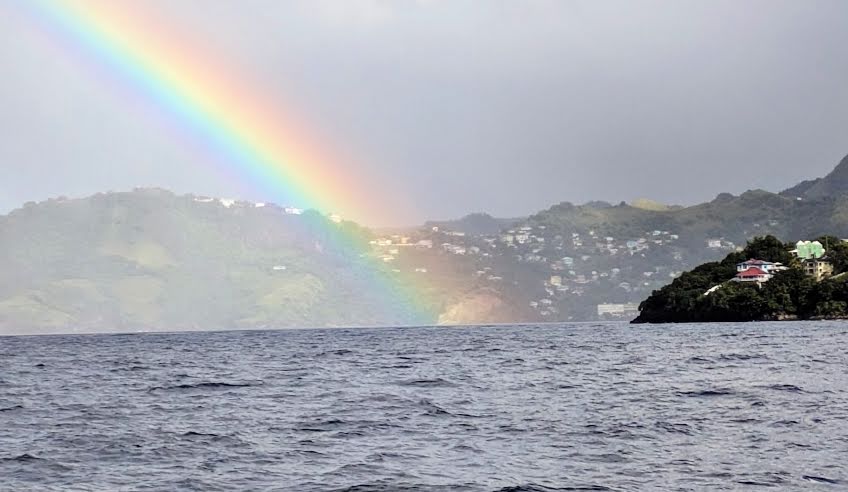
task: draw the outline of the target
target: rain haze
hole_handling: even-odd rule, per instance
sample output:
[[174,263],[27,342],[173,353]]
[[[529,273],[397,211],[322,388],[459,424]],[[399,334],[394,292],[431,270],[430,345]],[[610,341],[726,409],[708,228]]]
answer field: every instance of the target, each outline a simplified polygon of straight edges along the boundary
[[208,490],[548,492],[570,490],[782,490],[845,489],[848,482],[848,377],[848,89],[848,0],[0,0],[0,490]]
[[[242,1],[156,0],[145,4],[190,41],[253,84],[270,103],[286,108],[287,116],[362,179],[350,186],[386,185],[412,207],[392,218],[354,217],[369,225],[408,224],[484,211],[500,217],[527,214],[562,201],[627,200],[644,197],[668,203],[690,204],[711,199],[718,193],[760,188],[776,191],[828,172],[848,151],[847,31],[848,3],[843,1],[644,1],[640,2],[490,1]],[[0,83],[0,173],[0,211],[5,213],[27,201],[62,195],[77,196],[156,185],[179,192],[275,201],[249,180],[207,163],[211,156],[185,139],[147,100],[115,82],[80,50],[65,49],[33,13],[13,1],[0,2],[0,57],[5,71]]]

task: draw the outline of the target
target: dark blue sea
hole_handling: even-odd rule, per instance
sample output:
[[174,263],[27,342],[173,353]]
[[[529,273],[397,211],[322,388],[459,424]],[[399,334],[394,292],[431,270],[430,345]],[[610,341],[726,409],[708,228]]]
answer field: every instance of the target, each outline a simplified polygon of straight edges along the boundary
[[848,490],[848,322],[783,323],[633,326],[624,324],[304,330],[159,334],[0,337],[0,489],[7,491],[179,491],[183,490],[366,491],[751,490]]

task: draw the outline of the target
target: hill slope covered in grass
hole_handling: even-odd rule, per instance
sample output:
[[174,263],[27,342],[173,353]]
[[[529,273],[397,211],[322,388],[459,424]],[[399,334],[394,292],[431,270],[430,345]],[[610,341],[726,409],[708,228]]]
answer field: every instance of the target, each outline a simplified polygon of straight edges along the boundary
[[373,260],[360,258],[349,251],[332,251],[325,235],[328,227],[347,227],[360,236],[366,252],[370,232],[351,223],[331,224],[319,214],[287,215],[278,207],[239,203],[224,206],[220,202],[175,195],[164,190],[138,190],[133,192],[102,194],[80,200],[54,200],[26,206],[0,219],[0,332],[162,330],[397,324],[434,322],[445,299],[428,284],[416,285],[422,297],[416,301],[434,311],[433,318],[421,319],[414,310],[397,305],[386,305],[385,295],[366,277],[373,267]]

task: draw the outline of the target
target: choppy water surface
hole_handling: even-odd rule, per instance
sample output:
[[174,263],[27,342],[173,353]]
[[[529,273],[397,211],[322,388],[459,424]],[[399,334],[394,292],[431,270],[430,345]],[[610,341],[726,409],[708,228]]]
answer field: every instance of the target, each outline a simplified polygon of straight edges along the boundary
[[0,490],[405,490],[500,491],[595,490],[737,490],[769,485],[788,490],[836,490],[848,487],[848,323],[774,323],[770,324],[662,326],[586,325],[288,331],[0,338]]

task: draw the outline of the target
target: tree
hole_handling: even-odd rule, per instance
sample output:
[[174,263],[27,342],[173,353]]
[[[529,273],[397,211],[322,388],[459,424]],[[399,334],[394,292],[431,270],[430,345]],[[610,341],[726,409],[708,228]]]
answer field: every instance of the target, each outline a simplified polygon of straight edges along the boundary
[[817,239],[823,245],[825,245],[826,253],[826,257],[834,264],[834,275],[848,271],[848,243],[834,236],[826,235],[828,236],[822,236]]
[[749,241],[743,252],[747,259],[752,258],[775,262],[779,262],[788,265],[793,262],[794,257],[790,251],[793,247],[782,242],[774,236],[768,235],[769,236],[757,237]]

